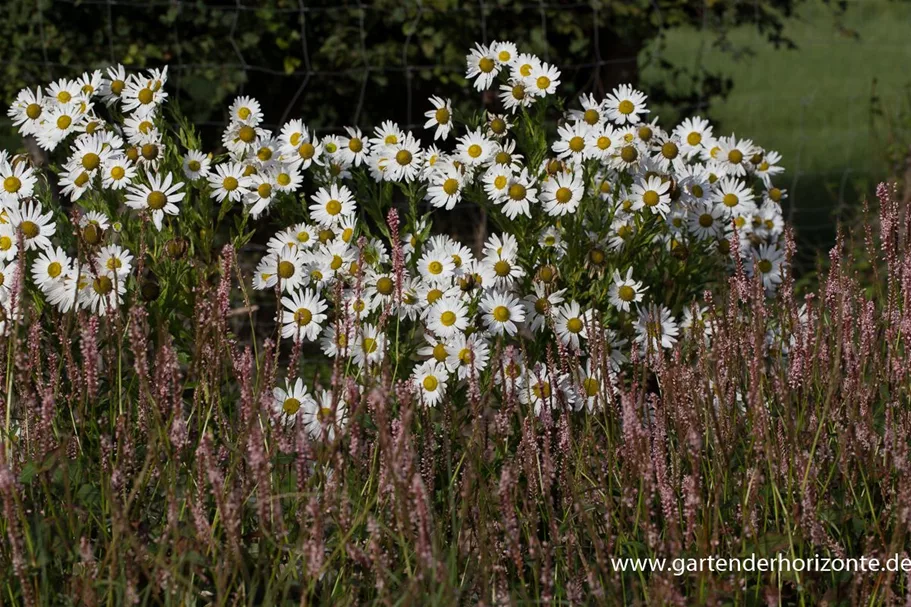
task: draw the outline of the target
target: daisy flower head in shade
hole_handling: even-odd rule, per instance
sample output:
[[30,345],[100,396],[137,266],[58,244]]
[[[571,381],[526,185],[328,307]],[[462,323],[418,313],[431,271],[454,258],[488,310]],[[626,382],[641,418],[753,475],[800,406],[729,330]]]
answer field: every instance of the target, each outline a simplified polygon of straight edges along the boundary
[[489,162],[493,158],[496,148],[495,142],[484,135],[481,128],[465,133],[465,135],[457,139],[456,151],[456,155],[461,162],[467,166],[471,167],[483,165]]
[[557,336],[563,344],[569,345],[575,351],[580,350],[580,339],[588,339],[588,327],[584,315],[578,302],[571,301],[558,307],[555,312],[554,317],[554,328]]
[[0,223],[0,261],[9,261],[15,259],[18,253],[18,237],[14,228],[10,222]]
[[211,161],[210,157],[206,154],[198,150],[189,150],[183,159],[183,169],[185,177],[192,181],[202,178],[208,177]]
[[688,212],[687,226],[690,234],[694,235],[698,240],[710,240],[716,238],[723,229],[723,226],[728,222],[727,214],[722,206],[713,204],[709,202],[698,202],[691,205]]
[[335,323],[329,323],[323,330],[320,337],[320,347],[323,353],[328,357],[333,359],[337,357],[347,358],[349,355],[349,345],[350,341],[349,337],[353,334],[353,322],[349,327],[349,324],[344,322],[337,322]]
[[517,112],[519,108],[528,107],[534,103],[536,99],[535,95],[529,90],[526,80],[523,78],[510,78],[507,82],[500,85],[499,88],[500,92],[498,96],[505,110],[513,114]]
[[538,190],[534,181],[530,176],[526,168],[521,173],[510,175],[505,190],[505,196],[493,201],[497,204],[502,205],[502,212],[512,221],[520,215],[531,217],[531,205],[538,203]]
[[92,185],[92,178],[89,172],[78,166],[76,166],[61,172],[59,183],[61,187],[61,194],[69,196],[72,203],[80,199],[84,193],[90,189]]
[[485,325],[493,335],[505,335],[514,336],[518,330],[518,325],[525,321],[525,310],[517,298],[507,293],[487,292],[480,301],[480,307]]
[[231,121],[237,122],[255,127],[259,125],[263,118],[263,114],[260,103],[254,98],[247,96],[238,96],[232,103],[229,109]]
[[104,162],[101,168],[101,179],[103,188],[111,190],[121,190],[130,185],[137,174],[138,170],[129,160],[125,155],[118,154],[107,158]]
[[287,379],[284,386],[278,386],[273,389],[273,402],[272,407],[276,420],[286,425],[294,425],[302,416],[303,412],[308,406],[312,409],[315,405],[312,397],[309,393],[301,378],[297,378],[294,383]]
[[502,66],[498,63],[496,58],[490,47],[477,43],[466,57],[467,70],[466,71],[466,78],[470,80],[474,80],[474,86],[476,90],[481,91],[488,89],[500,71]]
[[608,297],[612,305],[619,310],[626,312],[630,311],[632,304],[639,304],[642,300],[644,294],[648,287],[644,286],[641,281],[635,281],[632,276],[633,268],[629,267],[624,278],[616,269],[613,274],[613,281],[609,289]]
[[[26,251],[38,249],[48,249],[51,245],[50,237],[56,233],[56,223],[53,219],[53,211],[42,214],[42,208],[39,202],[33,200],[24,202],[18,206],[6,208],[10,224],[16,231],[21,233],[24,239]],[[18,233],[16,237],[18,243]]]
[[386,340],[385,334],[379,330],[376,326],[370,323],[362,323],[358,329],[355,342],[352,348],[354,361],[360,368],[365,368],[369,365],[376,364],[382,361],[385,356]]
[[0,205],[9,207],[17,205],[20,198],[27,198],[32,196],[37,179],[32,168],[27,166],[27,162],[15,157],[12,162],[0,162]]
[[311,198],[313,202],[309,207],[312,220],[325,227],[337,226],[346,218],[354,215],[356,211],[356,206],[353,195],[346,185],[331,184],[328,188],[324,187],[319,189]]
[[784,232],[784,221],[781,208],[778,204],[770,200],[766,200],[759,209],[758,213],[761,224],[761,233],[768,239],[776,239]]
[[701,154],[705,144],[712,140],[712,127],[708,120],[698,116],[684,119],[673,131],[673,135],[680,141],[680,146],[682,154],[687,158],[692,158]]
[[388,181],[413,182],[419,175],[424,157],[424,153],[418,140],[409,132],[398,142],[387,146],[383,152],[389,159],[386,169],[383,173],[383,178]]
[[576,397],[571,388],[568,376],[562,373],[555,372],[538,362],[534,367],[525,374],[525,380],[519,392],[520,402],[533,407],[535,414],[539,416],[559,410],[564,406],[573,406]]
[[447,358],[446,363],[448,368],[457,374],[459,380],[466,380],[473,376],[476,377],[488,368],[489,358],[489,345],[486,337],[481,333],[477,332],[467,336],[462,333],[456,334],[446,345]]
[[557,217],[576,212],[584,193],[584,186],[580,172],[560,173],[542,184],[540,196],[545,212],[549,215]]
[[133,255],[126,249],[117,244],[111,244],[101,248],[95,258],[96,265],[99,271],[106,274],[111,277],[115,276],[121,281],[125,282],[132,270]]
[[107,158],[116,153],[106,142],[104,138],[99,134],[83,135],[76,138],[71,149],[71,155],[66,164],[68,169],[78,168],[86,172],[89,176],[93,176]]
[[507,195],[509,183],[514,173],[514,169],[510,166],[494,164],[486,170],[481,178],[481,182],[488,197],[497,204],[501,204]]
[[35,283],[42,291],[46,293],[52,285],[62,280],[70,271],[72,267],[72,260],[61,247],[52,248],[40,252],[38,256],[32,264],[31,273],[33,279]]
[[581,110],[569,110],[569,119],[578,122],[583,122],[589,126],[594,127],[602,123],[606,117],[604,111],[604,102],[596,100],[593,94],[584,94],[580,97],[579,102],[582,108]]
[[438,300],[428,309],[424,325],[438,337],[445,339],[450,338],[466,329],[469,323],[467,306],[460,298],[445,297]]
[[667,307],[653,303],[648,305],[645,309],[641,309],[635,327],[636,334],[635,341],[644,353],[659,352],[662,348],[671,349],[677,341],[679,330],[678,324]]
[[745,269],[750,276],[759,276],[765,289],[769,292],[773,292],[782,281],[785,270],[785,252],[776,244],[760,244],[758,249],[750,249],[745,252],[746,258]]
[[461,200],[462,190],[465,183],[464,176],[460,170],[451,163],[445,163],[434,170],[429,179],[429,186],[425,197],[433,207],[451,210]]
[[447,384],[449,377],[449,373],[445,365],[432,359],[423,362],[414,369],[412,376],[413,383],[419,392],[421,402],[427,406],[433,407],[440,403],[447,391]]
[[653,139],[653,153],[650,158],[657,170],[662,173],[668,173],[673,172],[678,173],[684,170],[686,166],[686,160],[681,151],[680,141],[674,137],[661,136],[663,137]]
[[446,348],[447,344],[446,340],[439,338],[428,332],[424,332],[424,336],[425,344],[417,350],[418,356],[422,357],[426,360],[431,360],[441,364],[447,365],[448,352]]
[[110,275],[105,272],[97,273],[86,271],[79,275],[80,283],[76,302],[80,309],[86,309],[99,316],[105,316],[107,312],[117,310],[123,301],[123,296],[126,290],[125,281],[114,275]]
[[755,210],[754,195],[753,191],[739,179],[735,177],[724,177],[717,181],[713,195],[713,201],[722,207],[730,217],[750,214]]
[[713,335],[715,327],[715,322],[709,313],[707,306],[699,306],[697,302],[693,302],[684,309],[680,327],[684,332],[703,337],[707,340]]
[[631,129],[627,128],[616,131],[617,140],[614,153],[611,157],[611,167],[618,171],[625,171],[633,174],[637,172],[640,163],[646,151],[644,144],[636,137],[635,132]]
[[136,146],[140,146],[149,142],[159,141],[162,138],[151,117],[135,117],[129,116],[124,119],[123,127],[123,131],[129,143]]
[[349,166],[359,166],[365,163],[370,151],[370,145],[359,128],[353,127],[345,127],[347,135],[339,138],[339,155],[344,162]]
[[603,409],[606,404],[613,402],[618,392],[616,384],[611,380],[610,371],[605,371],[594,358],[589,358],[581,371],[577,388],[576,406],[578,410],[584,407],[590,412]]
[[252,218],[257,219],[262,213],[268,209],[278,191],[275,179],[275,172],[271,170],[263,170],[250,175],[247,179],[243,202],[248,209]]
[[343,398],[336,398],[333,392],[328,390],[322,390],[319,394],[318,399],[311,399],[302,408],[301,421],[312,438],[320,438],[324,436],[329,441],[334,441],[337,431],[343,431],[347,423],[347,405]]
[[640,121],[640,114],[646,114],[650,112],[646,107],[647,96],[641,92],[634,89],[629,84],[622,84],[613,90],[605,99],[604,106],[608,119],[620,126],[628,124],[633,125]]
[[630,199],[632,202],[632,210],[637,211],[645,208],[653,214],[664,217],[670,210],[670,182],[662,182],[661,178],[656,176],[650,176],[645,179],[640,178],[637,182],[633,184],[630,195]]
[[42,88],[38,87],[35,91],[28,88],[20,90],[15,100],[9,109],[7,115],[22,136],[28,136],[37,133],[40,129],[40,125],[45,109],[46,101],[42,93]]
[[185,193],[180,191],[184,184],[182,182],[174,181],[170,173],[165,173],[163,177],[157,174],[148,175],[149,184],[134,184],[128,187],[125,202],[131,208],[139,210],[147,210],[150,214],[156,229],[161,230],[165,214],[175,216],[179,213],[178,203],[184,199]]
[[561,259],[566,251],[566,243],[561,234],[560,230],[555,226],[547,226],[542,231],[538,240],[538,245],[555,259]]
[[585,145],[586,157],[596,159],[603,163],[608,163],[616,152],[616,146],[619,139],[617,133],[612,125],[608,123],[604,123],[589,127],[587,132]]
[[511,66],[518,55],[517,47],[515,43],[508,41],[495,41],[491,43],[489,50],[491,54],[499,64],[505,67]]
[[533,66],[530,75],[525,78],[527,90],[534,96],[541,97],[554,94],[560,83],[561,72],[555,67],[545,62],[541,62]]
[[747,174],[748,165],[751,158],[758,149],[751,140],[745,139],[738,140],[735,135],[730,135],[732,136],[719,138],[717,144],[720,149],[718,153],[719,159],[725,167],[728,175],[737,176],[743,176]]
[[431,284],[449,283],[455,274],[455,264],[450,254],[444,250],[432,250],[428,248],[422,255],[418,262],[418,270],[423,280]]
[[280,137],[282,144],[280,151],[282,159],[300,171],[305,171],[315,164],[321,167],[323,152],[322,143],[315,138],[311,138],[311,134],[305,125],[300,120],[293,120],[283,127]]
[[434,140],[441,139],[445,141],[448,137],[453,125],[451,101],[434,95],[429,100],[434,109],[429,110],[424,114],[427,120],[424,125],[425,129],[435,129],[434,134]]
[[282,297],[281,321],[283,338],[291,338],[295,341],[316,341],[322,329],[322,324],[327,318],[326,311],[327,305],[318,292],[311,289],[301,289]]
[[506,136],[512,127],[514,125],[505,114],[497,114],[489,112],[486,113],[485,130],[485,134],[493,138],[500,138]]
[[298,247],[285,246],[278,250],[267,254],[258,266],[255,278],[260,278],[265,280],[254,280],[254,287],[260,289],[270,288],[280,283],[282,292],[292,292],[308,283],[309,279],[306,269],[306,256]]
[[245,167],[241,163],[227,162],[215,165],[214,170],[208,177],[208,181],[211,192],[211,197],[218,202],[223,202],[226,198],[232,202],[240,202],[245,194],[248,178],[245,174]]
[[771,187],[773,177],[783,172],[785,168],[778,164],[782,158],[781,154],[773,150],[768,150],[763,153],[759,162],[754,165],[754,172],[760,177],[767,188]]
[[74,132],[83,114],[79,103],[69,103],[47,108],[47,120],[42,122],[39,131],[35,133],[35,138],[41,148],[48,151],[52,151],[69,135]]
[[80,84],[75,80],[71,80],[62,78],[49,84],[46,90],[48,99],[59,105],[68,104],[78,100],[82,96]]
[[561,125],[558,129],[558,139],[552,146],[553,151],[557,154],[558,158],[577,164],[582,163],[589,154],[586,143],[592,129],[586,122],[575,122]]

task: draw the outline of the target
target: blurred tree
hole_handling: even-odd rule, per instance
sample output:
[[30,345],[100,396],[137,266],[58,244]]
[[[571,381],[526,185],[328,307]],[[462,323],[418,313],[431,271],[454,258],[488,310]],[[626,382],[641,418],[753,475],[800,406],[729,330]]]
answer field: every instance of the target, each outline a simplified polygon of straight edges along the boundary
[[[244,92],[262,101],[268,122],[274,124],[290,116],[302,116],[311,125],[325,128],[354,123],[369,125],[388,117],[409,125],[420,121],[429,93],[451,94],[457,107],[473,92],[464,83],[464,55],[475,42],[511,40],[563,69],[565,95],[586,91],[603,94],[620,82],[636,82],[641,61],[660,61],[659,57],[644,57],[643,50],[670,28],[693,26],[712,32],[718,51],[736,52],[726,34],[739,25],[755,26],[772,44],[794,46],[782,36],[783,22],[800,0],[768,0],[759,3],[736,0],[492,0],[472,2],[453,0],[264,0],[241,2],[190,0],[6,0],[6,17],[0,21],[0,55],[3,59],[0,95],[8,104],[20,88],[120,62],[132,68],[170,64],[172,97],[193,121],[211,124],[213,137],[231,97]],[[696,66],[690,72],[673,74],[678,83],[682,77],[694,83],[690,91],[650,89],[651,98],[697,109],[699,100],[727,91],[731,82]]]

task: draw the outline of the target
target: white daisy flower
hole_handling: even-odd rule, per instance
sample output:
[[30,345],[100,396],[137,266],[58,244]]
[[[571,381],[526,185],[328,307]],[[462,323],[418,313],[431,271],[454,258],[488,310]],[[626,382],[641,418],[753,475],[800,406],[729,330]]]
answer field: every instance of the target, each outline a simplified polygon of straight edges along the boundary
[[115,190],[120,190],[125,188],[131,184],[137,173],[138,169],[130,163],[129,159],[124,155],[115,155],[107,158],[104,162],[101,169],[102,186],[106,189]]
[[255,127],[259,125],[263,118],[263,114],[261,106],[257,100],[248,96],[238,96],[232,103],[229,109],[231,120]]
[[510,336],[515,335],[518,329],[517,325],[522,323],[525,319],[525,312],[518,299],[507,293],[487,292],[480,302],[480,309],[483,314],[483,320],[489,331],[495,335],[506,334]]
[[494,54],[489,47],[477,43],[466,58],[467,67],[466,74],[467,79],[471,80],[475,79],[474,86],[479,92],[488,89],[492,83],[494,79],[499,73],[502,65],[498,63]]
[[301,378],[297,378],[293,384],[287,379],[284,387],[278,386],[273,389],[273,399],[272,408],[278,420],[287,425],[292,425],[303,417],[303,413],[309,405],[311,409],[315,406],[315,402],[309,393]]
[[310,289],[301,289],[282,297],[283,310],[281,316],[283,338],[292,338],[296,341],[300,340],[315,341],[319,335],[322,328],[321,324],[328,318],[325,313],[327,305],[318,292]]
[[464,331],[467,327],[469,322],[466,305],[461,299],[449,297],[437,300],[426,313],[425,326],[438,337],[445,339],[451,338],[456,334]]
[[645,104],[647,97],[641,92],[634,89],[629,85],[623,84],[614,89],[605,99],[604,107],[608,118],[615,123],[621,126],[627,124],[633,125],[639,122],[639,114],[650,113]]
[[715,190],[713,196],[713,201],[722,206],[729,216],[745,215],[753,212],[756,208],[754,201],[754,195],[751,189],[741,181],[735,177],[724,177],[715,184]]
[[425,129],[435,128],[434,136],[434,140],[441,139],[446,140],[452,128],[452,109],[450,100],[441,98],[435,95],[430,97],[429,101],[435,108],[424,113],[425,117],[429,119],[424,124]]
[[25,250],[46,249],[51,247],[50,237],[56,233],[56,223],[53,219],[53,212],[49,211],[43,215],[41,204],[35,201],[26,201],[20,206],[7,208],[10,224],[24,235]]
[[646,179],[641,179],[633,184],[630,195],[630,200],[633,202],[632,209],[636,211],[646,208],[652,213],[663,217],[670,211],[670,182],[662,182],[661,177],[651,176]]
[[183,169],[185,177],[192,181],[201,178],[206,178],[209,176],[211,160],[208,155],[198,150],[189,150],[183,159]]
[[429,360],[422,363],[415,368],[412,375],[413,381],[420,393],[421,402],[428,406],[436,406],[446,394],[449,373],[444,365],[434,360]]
[[322,390],[318,400],[311,399],[303,404],[301,413],[302,421],[311,437],[316,438],[326,437],[330,441],[334,441],[336,434],[336,430],[342,431],[347,424],[347,406],[344,400],[340,398],[336,399],[333,392],[328,390]]
[[581,173],[560,173],[542,184],[540,198],[545,211],[548,215],[557,217],[572,213],[578,209],[584,190]]
[[614,270],[613,277],[613,282],[609,289],[608,296],[611,303],[617,309],[625,312],[629,312],[632,304],[637,304],[641,302],[644,294],[648,287],[644,286],[642,282],[633,280],[632,276],[633,268],[629,267],[624,278],[618,270]]
[[568,345],[574,350],[578,350],[580,346],[580,339],[588,339],[587,326],[580,306],[576,301],[571,301],[558,307],[554,316],[554,327],[557,335],[561,342]]
[[173,181],[171,173],[166,173],[163,178],[159,175],[149,175],[149,185],[141,184],[136,184],[129,186],[125,202],[130,208],[149,211],[156,229],[161,230],[164,214],[176,216],[179,212],[179,208],[175,205],[184,199],[186,193],[178,191],[185,185],[178,181]]
[[677,341],[677,336],[679,332],[679,328],[670,311],[667,307],[653,303],[641,311],[635,325],[636,336],[634,341],[639,345],[643,352],[658,352],[661,348],[671,349]]

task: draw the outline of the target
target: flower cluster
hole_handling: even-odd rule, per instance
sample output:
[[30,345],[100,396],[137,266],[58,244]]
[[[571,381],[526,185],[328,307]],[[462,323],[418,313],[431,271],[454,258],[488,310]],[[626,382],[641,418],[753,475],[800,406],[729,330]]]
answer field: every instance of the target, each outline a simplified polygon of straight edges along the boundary
[[[773,185],[781,157],[743,138],[716,136],[708,121],[695,116],[666,131],[652,118],[643,93],[623,84],[602,100],[585,94],[576,108],[549,119],[558,108],[559,70],[505,41],[475,47],[467,57],[467,77],[479,91],[497,88],[503,113],[486,111],[458,121],[450,100],[432,96],[424,127],[433,134],[431,145],[393,122],[384,122],[368,136],[355,126],[320,138],[299,119],[290,120],[275,134],[262,126],[263,113],[257,100],[241,96],[232,105],[219,156],[188,148],[175,152],[159,109],[165,100],[166,69],[128,77],[121,66],[21,93],[9,113],[23,135],[31,135],[49,152],[67,141],[69,152],[59,175],[63,193],[87,212],[78,216],[84,254],[77,260],[52,243],[56,223],[38,200],[36,171],[24,157],[2,159],[4,223],[0,225],[0,247],[6,270],[23,260],[17,248],[37,252],[29,261],[34,284],[63,313],[76,306],[102,315],[121,304],[134,257],[115,241],[118,226],[131,219],[121,208],[137,209],[160,233],[167,218],[178,232],[187,195],[242,210],[244,220],[274,213],[297,218],[272,236],[252,278],[254,288],[276,293],[279,334],[299,347],[316,341],[327,357],[345,361],[345,373],[363,385],[377,367],[390,365],[428,407],[461,389],[496,389],[504,400],[517,399],[543,414],[557,409],[592,410],[610,401],[624,364],[633,356],[654,356],[674,347],[682,329],[712,334],[712,323],[696,300],[714,269],[734,268],[733,253],[772,295],[785,272],[781,203],[787,193]],[[290,381],[274,392],[276,419],[301,420],[314,435],[344,424],[345,395],[324,391],[314,398],[300,380]],[[431,214],[470,206],[484,211],[497,229],[476,249],[443,234],[431,235]],[[102,119],[97,100],[109,110],[110,120]]]

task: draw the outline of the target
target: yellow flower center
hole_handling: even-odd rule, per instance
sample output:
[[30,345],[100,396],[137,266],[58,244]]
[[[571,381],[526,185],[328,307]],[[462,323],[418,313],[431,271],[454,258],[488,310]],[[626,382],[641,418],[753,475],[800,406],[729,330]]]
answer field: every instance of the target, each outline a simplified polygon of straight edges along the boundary
[[447,358],[447,353],[444,344],[438,342],[433,348],[433,357],[439,362],[444,362]]
[[376,288],[379,293],[383,295],[389,295],[393,292],[394,284],[390,278],[386,277],[383,277],[378,280],[376,284]]
[[443,294],[441,290],[437,289],[433,289],[428,292],[426,299],[428,303],[432,304],[441,298]]
[[597,395],[600,389],[600,385],[598,381],[591,377],[587,377],[583,382],[583,388],[585,392],[588,397],[593,397]]
[[167,200],[165,194],[159,191],[152,191],[147,197],[147,203],[150,209],[155,210],[159,210],[165,207]]
[[555,197],[558,203],[565,204],[569,202],[572,198],[572,192],[570,188],[565,187],[561,187],[555,192]]
[[365,353],[370,354],[374,353],[377,349],[378,346],[376,340],[372,338],[367,337],[363,339],[362,345],[362,349]]
[[18,192],[22,184],[20,179],[14,176],[8,176],[4,181],[4,188],[6,192],[10,193],[14,193]]
[[660,199],[658,193],[652,190],[647,190],[642,196],[643,201],[646,206],[650,207],[654,207],[659,203]]
[[447,108],[443,107],[436,110],[434,116],[436,121],[440,124],[447,124],[450,119],[450,113]]
[[39,235],[40,230],[38,225],[30,220],[26,220],[21,223],[20,227],[24,235],[28,238],[34,238]]
[[59,262],[55,261],[49,264],[47,268],[47,273],[49,277],[53,278],[57,278],[62,272],[62,266]]
[[526,195],[527,191],[525,187],[521,184],[516,183],[510,186],[508,192],[510,198],[516,201],[520,201],[524,199]]
[[196,160],[190,160],[188,163],[188,169],[192,172],[196,172],[200,170],[201,166],[200,162]]
[[550,87],[551,81],[547,76],[541,75],[536,80],[536,84],[537,88],[541,90],[545,90]]
[[447,310],[441,314],[440,319],[441,322],[444,326],[449,327],[453,326],[457,320],[457,315],[453,312]]
[[110,278],[106,276],[98,276],[93,282],[93,288],[97,293],[101,295],[105,295],[109,293],[113,290],[113,284]]
[[638,153],[637,149],[633,146],[628,145],[623,147],[620,155],[622,160],[627,163],[631,163],[635,162],[638,157]]
[[355,153],[359,153],[363,148],[363,144],[361,140],[357,138],[351,138],[348,143],[349,150]]
[[576,334],[581,332],[583,328],[583,322],[579,317],[568,319],[566,326],[568,331],[572,333]]
[[314,156],[315,152],[314,146],[311,143],[307,142],[298,147],[297,150],[299,157],[305,160],[309,160]]
[[575,136],[570,139],[568,145],[570,150],[576,153],[582,152],[584,148],[584,139],[579,136]]
[[223,189],[230,192],[236,190],[239,186],[239,182],[234,176],[228,176],[223,179],[223,183],[222,185]]
[[155,159],[158,157],[159,151],[157,145],[150,143],[146,143],[141,148],[141,154],[143,158],[150,161]]
[[509,309],[505,306],[496,306],[492,311],[492,315],[495,320],[499,322],[504,323],[510,320],[511,315]]
[[70,127],[72,122],[72,118],[68,115],[62,115],[57,118],[56,123],[58,129],[64,130]]
[[0,250],[7,251],[12,247],[13,242],[11,238],[7,236],[2,236],[0,239]]
[[494,60],[488,57],[483,57],[478,61],[478,66],[481,72],[486,73],[492,72],[495,68],[495,64]]
[[699,217],[698,221],[700,226],[704,228],[710,228],[714,223],[714,218],[711,214],[707,213],[702,213]]
[[634,104],[628,100],[624,100],[619,103],[618,107],[618,111],[622,114],[627,115],[632,114],[635,109]]
[[455,195],[458,191],[459,185],[457,180],[453,178],[447,178],[443,184],[442,188],[445,193],[450,196]]
[[435,260],[428,263],[428,271],[434,275],[438,275],[442,273],[444,268],[443,264],[439,261]]
[[271,197],[272,193],[272,186],[267,183],[261,183],[257,188],[257,192],[262,199],[267,199]]
[[692,146],[695,146],[700,144],[702,140],[702,135],[698,132],[693,131],[687,135],[687,143]]
[[669,141],[664,144],[661,149],[661,152],[664,157],[668,159],[672,159],[676,158],[679,152],[678,146],[674,143]]
[[402,166],[405,166],[411,163],[413,157],[410,151],[406,150],[401,150],[396,153],[395,159],[397,163]]
[[312,320],[312,313],[309,309],[305,308],[300,308],[295,311],[293,319],[298,326],[305,326],[309,325]]
[[301,404],[299,400],[292,397],[290,397],[285,399],[282,405],[282,408],[285,414],[290,415],[294,415],[300,410]]
[[600,115],[598,111],[594,109],[589,109],[584,112],[583,117],[583,121],[590,125],[594,125],[598,123],[600,119]]
[[28,118],[32,120],[35,120],[41,116],[42,110],[41,106],[36,103],[32,103],[27,106],[25,112]]
[[743,153],[736,149],[732,149],[728,154],[728,160],[733,164],[740,164],[743,159]]
[[759,269],[763,274],[768,273],[772,270],[773,264],[769,260],[761,259],[758,264]]
[[636,293],[632,286],[626,285],[621,285],[618,290],[618,295],[621,300],[627,302],[632,302],[635,298]]
[[467,151],[468,155],[472,158],[476,158],[480,157],[483,151],[481,146],[477,144],[473,144],[468,147]]
[[507,182],[507,177],[503,175],[498,175],[494,180],[494,187],[498,190],[502,190],[506,186]]
[[732,193],[724,194],[723,200],[723,204],[730,208],[736,207],[739,202],[739,200],[736,195]]
[[434,392],[438,387],[439,383],[436,377],[432,376],[428,376],[423,379],[422,385],[424,389],[429,392]]
[[286,260],[281,260],[278,265],[278,274],[282,279],[286,279],[290,278],[294,275],[295,271],[295,267],[293,263]]
[[254,128],[247,125],[243,125],[238,132],[238,137],[242,142],[247,143],[252,143],[256,137],[256,133]]
[[152,102],[153,98],[153,92],[148,88],[143,88],[138,92],[137,98],[142,105],[146,105]]
[[503,119],[499,118],[494,118],[490,123],[490,127],[491,131],[495,134],[503,134],[506,130],[506,123]]

